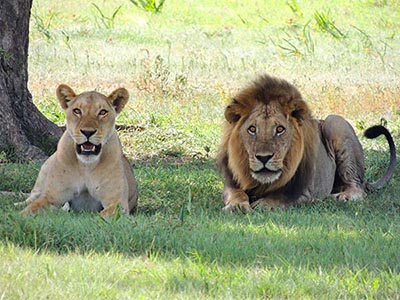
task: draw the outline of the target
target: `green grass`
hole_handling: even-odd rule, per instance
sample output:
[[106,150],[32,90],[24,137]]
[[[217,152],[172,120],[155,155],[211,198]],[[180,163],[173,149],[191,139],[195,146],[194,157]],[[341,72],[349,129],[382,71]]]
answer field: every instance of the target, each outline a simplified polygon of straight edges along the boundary
[[[222,214],[221,192],[223,183],[214,161],[220,139],[224,107],[235,92],[258,74],[265,72],[286,78],[297,85],[317,117],[322,118],[331,113],[341,114],[355,126],[359,135],[367,127],[384,121],[398,142],[400,131],[400,93],[399,84],[400,12],[397,1],[263,1],[165,1],[160,13],[149,13],[126,0],[90,2],[35,0],[32,11],[29,62],[29,88],[38,107],[49,119],[61,125],[66,121],[55,97],[55,88],[62,83],[68,84],[78,92],[95,89],[106,94],[123,85],[129,90],[132,98],[116,122],[132,127],[119,132],[126,153],[133,163],[140,190],[139,209],[133,217],[117,216],[105,219],[95,214],[52,211],[32,217],[21,217],[13,203],[24,199],[19,196],[0,196],[0,299],[328,299],[398,299],[400,292],[400,264],[398,252],[400,248],[400,179],[397,172],[390,185],[361,202],[343,203],[330,199],[301,207],[249,214]],[[0,190],[30,192],[40,168],[39,163],[17,164],[8,162],[4,152],[0,155],[0,183]],[[382,140],[371,141],[361,138],[366,156],[367,181],[379,178],[388,162],[387,144]]]
[[[380,193],[371,194],[364,202],[343,203],[330,199],[311,205],[270,212],[256,212],[249,215],[221,213],[222,204],[220,198],[222,182],[213,162],[168,163],[154,160],[136,163],[134,170],[141,190],[138,213],[131,217],[119,216],[103,219],[98,214],[80,213],[68,213],[58,210],[27,218],[17,214],[18,210],[13,204],[20,197],[2,197],[0,236],[1,269],[6,270],[0,281],[7,299],[19,298],[24,294],[27,299],[57,298],[140,298],[163,299],[168,298],[187,299],[195,297],[200,299],[279,298],[396,298],[400,288],[398,249],[400,245],[398,234],[400,227],[400,200],[396,196],[400,190],[393,183]],[[2,188],[15,187],[22,191],[29,191],[38,170],[38,164],[30,165],[29,169],[17,164],[2,165]],[[368,177],[377,176],[384,166],[385,154],[379,151],[381,144],[373,144],[375,150],[368,150]],[[394,182],[400,181],[397,175]]]
[[177,214],[149,213],[139,212],[135,217],[103,220],[99,216],[59,212],[49,212],[46,218],[39,216],[27,219],[10,212],[2,222],[1,236],[4,242],[1,247],[3,270],[7,270],[0,281],[8,287],[6,295],[25,294],[37,299],[46,297],[65,298],[115,297],[180,298],[260,298],[264,297],[301,298],[318,298],[322,296],[328,299],[344,297],[355,298],[396,298],[399,291],[399,271],[398,248],[400,244],[397,234],[400,228],[398,209],[393,207],[380,210],[380,203],[356,204],[345,205],[330,202],[314,207],[304,207],[300,210],[278,211],[271,214],[256,213],[250,216],[236,215],[222,215],[217,211],[196,209],[181,222]]

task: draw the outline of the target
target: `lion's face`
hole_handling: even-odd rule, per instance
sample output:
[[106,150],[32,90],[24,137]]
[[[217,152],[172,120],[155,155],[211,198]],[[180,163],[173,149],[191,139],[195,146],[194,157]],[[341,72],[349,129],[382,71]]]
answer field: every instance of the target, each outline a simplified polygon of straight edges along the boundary
[[244,190],[262,185],[265,190],[275,190],[289,182],[296,172],[304,153],[304,134],[302,129],[304,121],[311,118],[307,104],[303,101],[301,95],[295,87],[283,80],[265,76],[241,91],[234,97],[225,110],[226,126],[222,153],[226,153],[228,159],[227,164],[235,182]]
[[103,147],[110,137],[115,131],[115,120],[117,115],[122,109],[128,100],[129,96],[128,92],[123,88],[115,90],[109,97],[94,91],[90,92],[86,92],[76,95],[71,88],[65,85],[60,85],[57,91],[57,96],[63,109],[66,111],[67,131],[75,143],[75,149],[78,159],[84,163],[91,163],[96,162],[99,158]]
[[290,147],[292,138],[292,127],[290,123],[283,113],[278,102],[274,102],[267,105],[263,104],[259,104],[251,113],[247,119],[242,125],[240,129],[240,136],[245,149],[248,155],[248,161],[251,176],[260,183],[265,184],[269,184],[274,182],[281,176],[284,166],[284,160]]

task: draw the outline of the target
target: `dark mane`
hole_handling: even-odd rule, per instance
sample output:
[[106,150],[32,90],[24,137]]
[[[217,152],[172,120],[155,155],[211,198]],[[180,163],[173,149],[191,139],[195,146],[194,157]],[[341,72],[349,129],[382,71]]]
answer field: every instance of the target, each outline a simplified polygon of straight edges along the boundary
[[[258,192],[265,193],[273,191],[281,188],[291,181],[293,177],[299,168],[303,168],[308,169],[307,161],[314,159],[315,152],[314,149],[315,141],[318,136],[318,132],[313,120],[309,109],[297,88],[285,80],[267,75],[262,75],[238,93],[226,108],[225,112],[226,122],[224,135],[220,151],[218,157],[218,163],[222,169],[229,169],[237,183],[243,189],[253,188],[259,184],[251,177],[248,162],[248,155],[245,150],[239,134],[241,126],[251,113],[255,107],[261,103],[268,104],[274,101],[279,103],[283,113],[285,114],[293,126],[295,133],[293,137],[292,145],[286,156],[285,163],[284,172],[280,179],[275,182],[271,185],[264,185],[259,188]],[[307,172],[307,170],[301,170],[300,172]]]
[[256,79],[256,80],[241,93],[240,92],[239,97],[243,95],[244,96],[252,96],[253,99],[263,103],[267,104],[272,100],[285,99],[285,101],[289,101],[302,99],[301,95],[297,88],[285,80],[275,77],[270,76],[265,74]]

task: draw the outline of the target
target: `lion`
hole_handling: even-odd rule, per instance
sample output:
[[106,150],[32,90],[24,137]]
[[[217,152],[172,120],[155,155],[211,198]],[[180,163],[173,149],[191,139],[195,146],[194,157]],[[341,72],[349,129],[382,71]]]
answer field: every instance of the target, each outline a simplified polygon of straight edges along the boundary
[[364,157],[362,147],[351,125],[339,115],[330,115],[324,120],[314,119],[310,110],[297,88],[285,80],[267,75],[262,75],[247,87],[240,91],[225,109],[225,129],[217,159],[217,163],[224,175],[224,186],[222,196],[225,205],[223,210],[232,212],[238,210],[247,212],[260,207],[271,209],[309,202],[327,197],[331,195],[343,201],[362,199],[366,194],[382,187],[390,180],[394,173],[396,162],[396,150],[392,137],[386,128],[380,125],[366,129],[365,136],[372,139],[382,134],[386,137],[390,150],[390,162],[385,174],[380,180],[370,184],[364,181]]
[[128,214],[133,212],[137,208],[138,190],[136,181],[128,159],[123,155],[121,143],[115,128],[115,118],[123,109],[129,98],[128,90],[122,88],[116,89],[108,97],[95,91],[85,92],[77,95],[69,86],[62,84],[57,89],[56,94],[62,108],[66,114],[66,129],[58,143],[56,152],[46,160],[42,166],[35,184],[28,199],[21,203],[29,204],[21,213],[26,215],[33,214],[50,206],[60,207],[67,203],[75,211],[86,211],[99,212],[103,216],[113,214],[119,203],[123,211]]

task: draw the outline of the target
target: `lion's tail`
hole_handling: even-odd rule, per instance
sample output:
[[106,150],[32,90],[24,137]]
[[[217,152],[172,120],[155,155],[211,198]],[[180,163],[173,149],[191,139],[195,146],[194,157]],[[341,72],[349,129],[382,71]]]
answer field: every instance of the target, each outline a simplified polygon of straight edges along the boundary
[[386,138],[388,142],[390,151],[390,160],[389,165],[384,175],[378,180],[372,183],[367,184],[366,188],[367,192],[371,192],[381,188],[391,179],[395,171],[396,161],[397,160],[396,155],[396,148],[392,137],[388,130],[384,126],[380,125],[376,125],[369,128],[365,131],[364,136],[370,139],[374,139],[383,134]]

